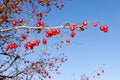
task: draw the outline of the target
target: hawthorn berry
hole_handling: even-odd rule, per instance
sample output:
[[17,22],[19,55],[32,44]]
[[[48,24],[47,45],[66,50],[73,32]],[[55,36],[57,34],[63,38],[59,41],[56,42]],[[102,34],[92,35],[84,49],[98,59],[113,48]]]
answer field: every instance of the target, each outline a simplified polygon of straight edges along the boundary
[[57,32],[56,29],[52,29],[52,34],[55,35],[56,35]]
[[47,44],[47,40],[45,39],[43,39],[42,42],[44,45]]
[[70,39],[66,39],[66,42],[69,43],[70,43]]
[[6,50],[11,49],[17,48],[18,46],[18,44],[17,44],[14,42],[6,46]]
[[38,39],[34,42],[39,43],[40,43],[40,40]]
[[26,38],[26,35],[25,34],[21,34],[23,40],[27,39]]
[[95,28],[98,24],[96,23],[95,23],[93,24]]
[[14,9],[16,7],[14,3],[11,3],[10,6],[10,8]]
[[108,26],[107,25],[103,26],[104,25],[100,26],[100,30],[106,32],[108,32]]
[[12,25],[15,26],[17,22],[15,21],[17,20],[12,20]]
[[60,34],[61,32],[58,28],[56,31],[57,34]]
[[19,17],[18,22],[22,23],[24,21],[22,20],[24,19],[20,18]]
[[108,29],[108,26],[106,25],[105,24],[104,29]]
[[108,29],[104,29],[104,32],[108,32]]
[[70,36],[73,38],[74,37],[76,33],[74,32],[75,31],[71,32]]
[[35,45],[38,46],[40,42],[39,38],[38,40],[35,41]]
[[39,20],[38,22],[37,20],[36,26],[38,27],[42,26],[43,28],[45,24],[43,23],[45,22],[43,22]]
[[4,20],[8,19],[8,16],[5,15],[1,15],[0,18],[2,18]]
[[61,8],[65,7],[64,6],[64,4],[61,4]]
[[88,24],[87,20],[86,22],[85,20],[82,24],[84,25],[82,26],[87,26]]
[[72,25],[68,28],[72,31],[74,31],[76,27],[74,26],[76,25]]
[[51,29],[46,32],[46,36],[47,38],[52,36],[53,35],[53,31]]

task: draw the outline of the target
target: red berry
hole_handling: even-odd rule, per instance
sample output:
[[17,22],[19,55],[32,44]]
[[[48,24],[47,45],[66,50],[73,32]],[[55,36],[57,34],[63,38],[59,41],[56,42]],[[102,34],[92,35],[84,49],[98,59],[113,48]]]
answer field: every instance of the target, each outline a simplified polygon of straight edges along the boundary
[[38,27],[42,26],[43,28],[45,24],[41,21],[37,21],[36,26]]
[[15,26],[16,24],[16,20],[12,20],[12,25]]
[[40,25],[37,21],[36,26],[39,27],[40,27]]
[[66,42],[69,43],[70,43],[70,39],[66,39]]
[[24,47],[28,47],[28,45],[26,44],[24,44]]
[[87,26],[88,24],[87,20],[86,22],[85,20],[82,24],[84,25],[82,26]]
[[56,31],[57,34],[60,34],[60,30],[58,28]]
[[42,42],[44,45],[48,43],[47,42],[46,39],[43,39]]
[[108,29],[104,29],[104,32],[108,32]]
[[106,25],[104,26],[100,26],[100,30],[106,32],[108,32],[108,26]]
[[76,33],[74,32],[75,31],[71,32],[70,36],[73,37],[74,37]]
[[105,24],[104,29],[108,29],[108,26],[106,25]]
[[13,3],[11,3],[10,6],[10,8],[14,9],[15,8],[15,4]]
[[21,34],[23,40],[26,39],[26,35],[25,34]]
[[6,47],[6,49],[7,51],[10,47],[8,44]]
[[94,23],[95,28],[98,24],[96,23]]
[[100,30],[103,31],[104,31],[104,26],[100,26]]
[[19,17],[18,22],[22,23],[20,22],[23,22],[23,20],[24,19],[20,18]]
[[38,46],[40,42],[39,38],[38,40],[35,41],[35,45]]
[[57,31],[54,29],[52,29],[52,34],[55,35],[56,35]]
[[47,39],[49,37],[51,37],[47,32],[46,35]]
[[73,25],[71,25],[69,29],[72,31],[74,31],[76,27]]
[[64,6],[64,4],[61,4],[61,8],[65,7]]
[[53,35],[53,31],[52,30],[48,30],[46,33],[46,36],[47,38],[52,36]]
[[34,42],[39,43],[40,43],[40,40],[38,39]]

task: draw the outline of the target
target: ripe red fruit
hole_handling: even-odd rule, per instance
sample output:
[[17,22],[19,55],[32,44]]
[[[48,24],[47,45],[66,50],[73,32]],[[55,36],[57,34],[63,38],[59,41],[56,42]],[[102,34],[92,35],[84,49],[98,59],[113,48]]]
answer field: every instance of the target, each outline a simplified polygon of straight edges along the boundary
[[15,4],[13,3],[11,3],[10,6],[10,8],[14,9],[15,8]]
[[82,24],[84,25],[82,26],[87,26],[88,24],[87,20],[86,22],[85,20]]
[[57,34],[60,34],[60,30],[58,28],[56,31]]
[[70,43],[70,39],[66,39],[66,42],[69,43]]
[[76,25],[72,25],[68,28],[72,31],[74,31],[76,27],[74,26]]
[[100,30],[106,32],[108,32],[108,26],[106,25],[104,26],[100,26]]
[[40,43],[40,40],[38,39],[34,42],[39,43]]
[[75,31],[71,32],[70,36],[73,37],[74,37],[76,33],[74,32]]
[[108,29],[104,29],[104,32],[108,32]]
[[49,37],[51,37],[47,32],[46,35],[47,39]]
[[43,23],[45,22],[40,21],[37,21],[36,26],[38,27],[42,26],[43,28],[45,24]]
[[19,45],[14,42],[6,46],[6,50],[15,48],[19,47],[17,46]]
[[53,35],[53,31],[52,30],[48,30],[46,33],[46,36],[47,38],[52,36]]
[[42,42],[44,45],[47,44],[47,40],[45,39],[43,39]]
[[65,7],[64,6],[64,4],[61,4],[61,8]]
[[57,34],[55,33],[57,33],[55,29],[52,29],[52,34],[55,35]]
[[39,38],[38,40],[35,41],[35,45],[38,46],[40,42]]
[[22,23],[20,22],[23,22],[23,20],[24,19],[20,18],[19,17],[18,22]]
[[16,20],[12,20],[12,25],[15,26],[16,24]]
[[94,23],[94,27],[95,27],[99,24],[96,23]]
[[1,18],[4,20],[8,19],[8,16],[2,15],[0,17]]
[[105,24],[104,29],[108,29],[108,26],[106,25]]
[[27,39],[26,38],[26,35],[25,34],[21,34],[23,40]]
[[104,26],[100,26],[100,30],[103,31],[104,31]]

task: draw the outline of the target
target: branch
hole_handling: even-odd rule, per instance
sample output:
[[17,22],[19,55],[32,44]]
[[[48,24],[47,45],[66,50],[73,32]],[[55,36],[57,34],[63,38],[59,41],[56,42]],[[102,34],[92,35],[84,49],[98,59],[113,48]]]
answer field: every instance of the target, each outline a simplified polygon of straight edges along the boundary
[[7,68],[1,71],[0,73],[2,73],[8,70],[14,63],[19,57],[17,55]]
[[[65,28],[69,28],[70,24],[71,23],[67,22],[62,26],[58,26],[52,27],[44,26],[46,27],[35,27],[37,26],[33,27],[29,26],[23,26],[25,25],[22,26],[14,27],[1,30],[0,31],[0,32],[4,32],[13,30],[22,29],[35,29],[33,30],[42,29],[52,29]],[[2,37],[1,35],[0,37]]]

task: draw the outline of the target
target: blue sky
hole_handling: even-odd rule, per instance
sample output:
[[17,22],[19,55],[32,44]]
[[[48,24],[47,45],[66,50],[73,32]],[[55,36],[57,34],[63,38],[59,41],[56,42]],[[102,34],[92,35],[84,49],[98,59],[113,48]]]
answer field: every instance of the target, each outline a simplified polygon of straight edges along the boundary
[[[79,44],[74,44],[67,47],[63,48],[63,50],[66,54],[68,57],[68,62],[64,63],[60,70],[62,74],[60,75],[54,76],[53,80],[72,80],[74,79],[79,80],[81,75],[84,73],[88,74],[100,67],[102,64],[106,64],[105,69],[105,74],[101,76],[102,77],[96,80],[118,80],[120,75],[120,34],[119,36],[120,28],[120,4],[120,0],[70,0],[66,0],[65,3],[65,7],[62,11],[56,10],[58,9],[53,9],[45,19],[46,23],[50,24],[51,25],[61,25],[65,22],[68,21],[72,23],[79,23],[85,20],[89,21],[100,20],[103,24],[107,25],[105,24],[109,25],[109,31],[108,33],[104,33],[99,30],[99,28],[95,28],[89,29],[83,32],[79,32],[78,34],[73,41],[77,41],[78,43]],[[74,73],[75,73],[75,77],[72,77]]]

